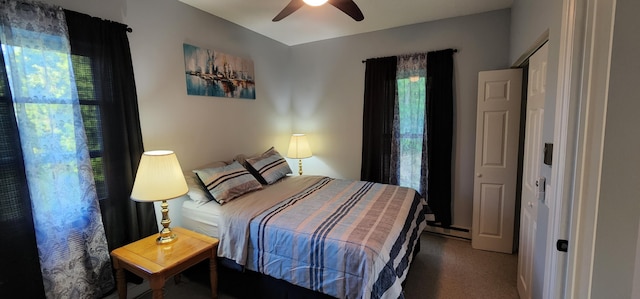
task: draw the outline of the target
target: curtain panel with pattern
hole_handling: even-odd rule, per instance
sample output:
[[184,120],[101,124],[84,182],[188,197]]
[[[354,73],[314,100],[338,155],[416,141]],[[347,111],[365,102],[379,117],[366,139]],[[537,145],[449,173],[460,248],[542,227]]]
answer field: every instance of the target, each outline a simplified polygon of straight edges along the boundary
[[81,294],[88,297],[99,297],[114,288],[114,283],[109,254],[97,196],[80,106],[71,63],[70,47],[64,13],[60,8],[43,4],[7,0],[2,3],[0,16],[0,37],[6,72],[12,97],[30,200],[37,248],[45,295],[49,298],[72,298]]
[[7,240],[0,249],[0,263],[0,294],[12,297],[41,298],[98,298],[115,288],[108,251],[158,232],[153,204],[132,202],[129,198],[134,177],[143,149],[132,63],[125,25],[34,2],[0,0],[0,41],[2,45],[0,77],[0,232]]
[[[370,59],[366,60],[364,100],[362,157],[361,179],[375,182],[397,184],[413,188],[426,197],[429,207],[435,215],[435,223],[448,228],[451,224],[451,210],[453,115],[453,49],[432,52]],[[423,98],[424,102],[413,100]]]

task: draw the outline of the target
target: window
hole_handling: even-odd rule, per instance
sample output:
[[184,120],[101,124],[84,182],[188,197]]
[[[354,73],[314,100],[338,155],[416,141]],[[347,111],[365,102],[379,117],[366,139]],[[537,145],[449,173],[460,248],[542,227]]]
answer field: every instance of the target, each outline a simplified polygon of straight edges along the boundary
[[409,187],[420,190],[421,182],[420,178],[423,165],[423,157],[422,153],[423,149],[425,124],[426,118],[426,85],[424,76],[411,76],[403,78],[397,78],[398,106],[398,113],[397,120],[398,124],[396,140],[396,144],[398,144],[398,172],[399,176],[398,185]]
[[[94,83],[90,61],[87,56],[71,55],[72,63],[85,131],[87,136],[87,140],[98,198],[103,199],[108,196],[103,157],[104,152],[100,112],[100,102],[95,96]],[[71,94],[71,87],[66,83],[62,74],[67,66],[64,54],[52,52],[48,54],[49,59],[58,60],[58,66],[61,66],[60,76],[49,76],[53,70],[43,68],[35,63],[29,70],[30,74],[23,88],[34,89],[47,89],[47,93],[53,98],[63,98]],[[44,128],[51,119],[51,115],[61,115],[71,113],[71,105],[66,105],[62,102],[58,103],[48,103],[34,102],[29,98],[23,98],[25,114],[34,127]],[[34,60],[42,53],[38,50],[18,47],[12,47],[15,54],[23,56],[25,60]],[[64,130],[56,133],[62,142],[68,142],[72,140],[73,130]],[[70,144],[66,148],[70,149],[74,147]],[[56,77],[60,80],[51,80]],[[6,93],[1,90],[2,95]],[[11,99],[7,99],[10,104]]]
[[425,134],[427,118],[426,109],[426,53],[418,53],[398,56],[396,72],[396,102],[394,110],[394,130],[393,145],[397,148],[393,151],[396,156],[394,165],[398,168],[394,171],[399,185],[412,188],[420,192],[424,192],[426,183],[425,179],[427,159],[426,150],[427,146]]
[[0,70],[0,110],[0,193],[3,197],[0,203],[0,223],[6,225],[8,221],[13,221],[21,219],[26,212],[26,208],[22,201],[22,195],[19,187],[20,175],[23,175],[19,166],[23,161],[17,156],[21,155],[19,148],[12,140],[18,140],[17,132],[15,127],[13,115],[13,105],[4,67],[4,60],[2,60],[2,66]]
[[[12,240],[0,252],[4,256],[20,256],[20,259],[8,259],[0,264],[4,268],[17,270],[8,275],[0,275],[0,293],[23,292],[28,297],[40,298],[46,295],[82,292],[83,297],[101,297],[113,287],[108,251],[158,231],[152,204],[130,204],[129,194],[142,146],[133,72],[125,25],[42,4],[8,1],[11,5],[1,6],[3,13],[0,35],[2,41],[0,103],[0,222],[3,228],[2,233]],[[23,17],[37,14],[44,17],[26,22]],[[69,284],[69,276],[88,278]],[[13,8],[20,5],[19,14]],[[76,263],[90,260],[91,264]]]
[[362,160],[361,179],[377,182],[395,184],[415,188],[423,197],[427,198],[429,206],[435,215],[435,221],[444,227],[451,226],[451,189],[453,129],[454,75],[453,58],[454,48],[430,52],[370,59],[366,59],[363,125]]
[[107,179],[105,175],[104,146],[104,142],[102,134],[101,107],[102,102],[96,95],[93,72],[91,65],[91,61],[89,57],[78,55],[72,55],[72,62],[84,126],[87,137],[87,142],[93,171],[97,194],[99,199],[104,199],[108,197]]
[[[34,252],[19,263],[40,268],[41,277],[36,285],[44,285],[44,296],[35,294],[30,297],[50,297],[62,294],[81,294],[85,297],[100,297],[113,287],[106,234],[102,223],[92,166],[83,119],[83,115],[91,115],[92,105],[80,106],[64,14],[59,7],[12,2],[3,9],[1,37],[4,65],[9,88],[5,84],[2,95],[11,94],[13,114],[9,113],[8,120],[15,125],[14,134],[3,135],[1,139],[10,138],[10,145],[19,146],[23,163],[13,163],[19,177],[9,187],[25,189],[25,196],[20,197],[22,207],[31,207],[30,213],[21,213],[27,218],[31,213],[31,221],[22,221],[18,224],[23,231],[35,237],[19,242],[8,251]],[[3,286],[8,280],[11,284],[33,273],[20,273],[18,278],[1,279]],[[14,198],[12,190],[2,188],[2,197]],[[68,277],[87,277],[81,281],[75,280],[70,285]],[[40,16],[35,20],[28,20],[24,18],[35,15]],[[23,165],[24,175],[19,173]],[[77,263],[88,260],[92,263]],[[15,160],[21,158],[14,154]],[[89,82],[89,91],[93,82]]]
[[[14,45],[8,43],[2,45],[3,53],[12,57],[16,63],[5,65],[9,82],[13,82],[12,94],[17,124],[20,129],[20,140],[24,155],[29,157],[25,161],[28,177],[39,178],[35,180],[29,180],[29,189],[33,197],[46,201],[46,197],[67,192],[60,189],[60,185],[70,186],[69,190],[74,190],[70,198],[80,197],[82,193],[78,167],[79,161],[76,155],[84,149],[77,138],[83,133],[76,128],[77,114],[78,110],[74,103],[75,88],[71,81],[69,54],[54,48],[47,47]],[[15,36],[30,38],[36,34],[26,30],[14,29]],[[57,36],[44,34],[52,45],[59,40]]]

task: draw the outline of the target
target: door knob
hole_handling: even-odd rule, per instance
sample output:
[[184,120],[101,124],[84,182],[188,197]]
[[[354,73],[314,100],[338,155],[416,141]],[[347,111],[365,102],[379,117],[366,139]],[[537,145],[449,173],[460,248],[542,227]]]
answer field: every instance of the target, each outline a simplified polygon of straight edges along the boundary
[[482,174],[481,173],[477,173],[476,176],[478,177],[482,177]]

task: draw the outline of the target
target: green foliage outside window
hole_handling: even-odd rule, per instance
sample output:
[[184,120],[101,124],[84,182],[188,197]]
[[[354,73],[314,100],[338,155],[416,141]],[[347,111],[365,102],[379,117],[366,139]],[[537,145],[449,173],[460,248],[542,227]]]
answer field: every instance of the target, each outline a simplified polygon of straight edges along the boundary
[[[19,97],[15,112],[22,114],[26,123],[33,128],[35,132],[40,132],[41,138],[47,138],[51,141],[55,140],[64,151],[75,152],[76,148],[74,127],[72,117],[74,108],[64,99],[70,99],[72,92],[68,77],[69,71],[69,62],[66,58],[66,54],[53,51],[48,51],[43,54],[43,50],[15,47],[11,48],[15,55],[24,61],[27,68],[24,72],[26,80],[19,86],[20,90],[13,91],[13,95],[28,95]],[[107,197],[103,156],[103,146],[100,109],[100,102],[95,100],[95,93],[93,75],[89,58],[76,55],[72,55],[72,63],[80,104],[81,112],[85,129],[98,197],[102,199]],[[44,94],[55,103],[40,103],[28,96],[32,94]],[[31,58],[45,56],[55,67],[45,68]],[[45,143],[33,144],[28,145],[29,150],[36,154],[44,149],[38,148]],[[42,165],[40,169],[44,172],[51,167],[65,167],[61,165]],[[7,93],[4,85],[0,83],[0,95],[4,97]],[[55,99],[61,99],[57,103]]]
[[405,78],[397,79],[398,103],[398,116],[399,128],[397,137],[399,145],[399,185],[409,187],[420,190],[420,176],[422,165],[422,149],[424,140],[424,134],[426,115],[426,85],[424,76],[417,79]]

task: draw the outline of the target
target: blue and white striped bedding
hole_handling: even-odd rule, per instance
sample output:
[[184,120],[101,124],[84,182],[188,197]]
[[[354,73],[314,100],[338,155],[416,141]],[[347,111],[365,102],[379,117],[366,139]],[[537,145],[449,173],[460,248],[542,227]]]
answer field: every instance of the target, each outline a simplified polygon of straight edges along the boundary
[[227,204],[219,226],[221,234],[218,255],[231,259],[248,269],[339,298],[404,298],[401,284],[406,277],[413,255],[413,250],[425,225],[424,216],[425,202],[417,196],[413,189],[367,182],[344,180],[312,176],[295,176]]

